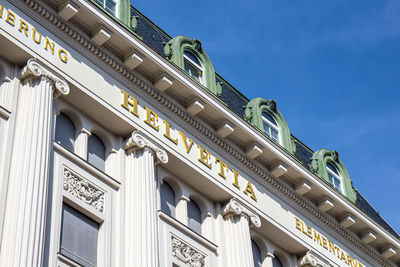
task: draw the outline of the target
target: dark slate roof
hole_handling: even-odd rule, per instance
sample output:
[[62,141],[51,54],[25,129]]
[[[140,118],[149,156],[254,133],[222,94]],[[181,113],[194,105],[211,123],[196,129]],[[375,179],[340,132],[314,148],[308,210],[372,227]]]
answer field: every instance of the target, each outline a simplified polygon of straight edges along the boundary
[[[135,32],[142,38],[143,42],[160,54],[164,56],[163,43],[165,43],[172,39],[171,37],[137,10],[133,7],[131,7],[131,16],[137,16],[138,20],[138,24]],[[221,100],[234,112],[241,117],[244,118],[244,108],[250,100],[231,85],[216,73],[217,82],[221,82],[222,91]],[[393,229],[379,214],[357,190],[356,191],[357,197],[356,206],[382,227],[396,237],[400,239],[400,237]],[[295,157],[301,162],[303,166],[309,169],[310,167],[311,158],[314,152],[304,144],[292,135],[292,139],[295,141],[296,149]]]

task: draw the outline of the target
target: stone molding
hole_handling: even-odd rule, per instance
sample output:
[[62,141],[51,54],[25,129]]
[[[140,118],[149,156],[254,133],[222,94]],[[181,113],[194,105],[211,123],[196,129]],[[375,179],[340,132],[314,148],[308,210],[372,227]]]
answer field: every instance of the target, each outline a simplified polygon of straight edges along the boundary
[[90,52],[96,57],[101,60],[152,97],[167,109],[173,112],[190,125],[200,133],[223,149],[229,154],[235,158],[276,189],[278,190],[289,199],[296,203],[306,211],[318,219],[363,252],[382,266],[386,266],[384,259],[377,253],[364,244],[352,234],[344,230],[335,222],[327,216],[319,211],[316,207],[294,193],[292,189],[284,185],[272,177],[261,168],[251,161],[246,158],[243,153],[234,148],[220,138],[200,122],[194,119],[179,107],[159,93],[144,81],[129,70],[123,67],[122,62],[115,60],[96,46],[87,38],[83,37],[81,33],[73,29],[67,24],[57,17],[55,13],[51,12],[34,0],[23,0],[23,2],[35,11],[46,20],[47,20],[73,39]]
[[261,226],[261,221],[258,215],[251,211],[237,200],[233,198],[226,204],[224,208],[223,213],[224,216],[228,216],[235,215],[244,216],[248,219],[250,226],[254,226],[258,228]]
[[63,79],[59,77],[51,71],[44,66],[43,64],[36,59],[29,59],[26,66],[22,69],[20,74],[20,78],[22,81],[30,77],[42,77],[46,78],[54,84],[56,94],[59,94],[68,95],[70,90],[69,87],[68,83]]
[[140,132],[138,131],[134,131],[131,136],[127,141],[125,145],[125,150],[128,151],[132,149],[138,148],[141,149],[148,149],[154,153],[156,157],[160,162],[164,164],[168,162],[168,155],[166,151],[155,144],[146,137]]
[[312,251],[309,251],[300,259],[299,263],[299,267],[331,267],[333,266],[323,261],[316,257],[314,253]]
[[104,210],[104,197],[105,193],[97,188],[86,180],[80,177],[69,170],[64,168],[64,173],[63,186],[64,190],[73,195],[82,201],[98,210],[98,211],[103,212]]
[[183,262],[188,266],[193,267],[201,267],[205,266],[205,256],[195,249],[174,236],[171,236],[171,242],[172,256]]

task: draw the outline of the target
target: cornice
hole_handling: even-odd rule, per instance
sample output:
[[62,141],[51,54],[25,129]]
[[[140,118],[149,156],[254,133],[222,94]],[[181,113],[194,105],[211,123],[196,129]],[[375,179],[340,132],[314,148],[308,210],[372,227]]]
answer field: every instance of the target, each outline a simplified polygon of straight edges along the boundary
[[96,57],[101,60],[123,76],[132,82],[166,108],[171,111],[211,141],[230,154],[240,162],[262,178],[267,182],[305,210],[325,224],[338,234],[350,242],[363,252],[382,266],[387,266],[381,256],[363,244],[351,234],[344,230],[335,222],[323,214],[316,208],[297,195],[289,188],[270,176],[265,171],[249,160],[240,152],[221,139],[204,125],[190,116],[184,111],[169,100],[159,93],[148,84],[122,65],[96,46],[88,39],[82,36],[81,34],[65,23],[54,14],[39,4],[34,0],[24,0],[23,2],[28,5],[41,16],[47,20],[73,39],[90,52]]

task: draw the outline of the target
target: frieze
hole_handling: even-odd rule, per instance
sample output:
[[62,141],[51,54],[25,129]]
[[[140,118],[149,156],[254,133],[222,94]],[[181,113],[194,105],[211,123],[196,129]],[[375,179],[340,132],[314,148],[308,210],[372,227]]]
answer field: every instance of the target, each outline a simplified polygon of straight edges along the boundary
[[172,256],[178,259],[186,264],[191,267],[201,267],[205,266],[205,256],[195,249],[187,244],[183,242],[179,239],[173,236],[171,236],[172,250]]
[[105,193],[94,186],[86,180],[78,176],[67,169],[64,169],[64,175],[63,186],[64,190],[73,195],[82,201],[98,210],[98,211],[103,212],[104,210],[104,195]]

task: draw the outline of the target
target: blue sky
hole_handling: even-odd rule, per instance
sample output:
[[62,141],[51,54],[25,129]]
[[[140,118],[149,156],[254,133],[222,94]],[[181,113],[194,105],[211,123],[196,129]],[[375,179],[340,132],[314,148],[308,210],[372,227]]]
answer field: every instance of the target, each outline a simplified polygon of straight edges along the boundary
[[203,46],[218,73],[249,98],[259,97],[275,99],[293,134],[314,150],[324,148],[337,150],[355,186],[394,229],[400,233],[400,84],[400,5],[400,0],[379,1],[361,0],[350,1],[346,0],[324,1],[319,0],[275,1],[234,0],[230,1],[191,1],[185,0],[151,1],[135,0],[132,5],[172,36],[183,35],[201,40]]

